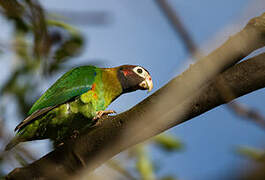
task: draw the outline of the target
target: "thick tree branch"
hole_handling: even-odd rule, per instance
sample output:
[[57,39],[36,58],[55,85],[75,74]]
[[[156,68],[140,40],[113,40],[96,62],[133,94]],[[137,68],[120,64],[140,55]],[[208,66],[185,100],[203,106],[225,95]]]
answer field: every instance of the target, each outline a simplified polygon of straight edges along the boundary
[[[246,61],[234,66],[232,66],[253,51],[265,45],[265,13],[262,16],[252,19],[243,30],[231,38],[222,46],[206,57],[201,59],[182,74],[171,81],[165,86],[136,106],[128,111],[113,117],[109,117],[101,120],[101,124],[90,131],[84,134],[74,142],[70,142],[52,152],[35,162],[26,167],[12,171],[7,177],[9,179],[53,179],[69,177],[77,173],[85,166],[87,171],[91,171],[115,155],[129,147],[134,145],[162,132],[191,118],[199,115],[221,104],[226,103],[222,98],[216,88],[216,82],[222,80],[233,91],[235,98],[261,88],[265,87],[265,54]],[[215,76],[223,72],[219,77]]]

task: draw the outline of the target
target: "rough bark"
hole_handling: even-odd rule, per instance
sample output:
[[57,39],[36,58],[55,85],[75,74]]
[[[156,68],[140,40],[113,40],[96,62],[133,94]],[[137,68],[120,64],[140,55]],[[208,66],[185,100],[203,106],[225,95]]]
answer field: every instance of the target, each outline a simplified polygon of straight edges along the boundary
[[165,86],[131,109],[119,115],[102,119],[99,125],[90,131],[82,135],[74,142],[69,142],[40,159],[25,167],[12,171],[7,177],[7,179],[54,179],[71,177],[82,169],[90,171],[97,167],[120,152],[130,147],[164,131],[186,121],[226,102],[217,88],[218,81],[222,80],[222,85],[228,87],[233,92],[233,96],[228,101],[261,88],[265,87],[265,54],[256,57],[236,65],[233,65],[253,51],[264,46],[265,46],[265,13],[259,17],[252,19],[241,32],[232,37],[219,48],[193,65],[183,73],[172,80]]

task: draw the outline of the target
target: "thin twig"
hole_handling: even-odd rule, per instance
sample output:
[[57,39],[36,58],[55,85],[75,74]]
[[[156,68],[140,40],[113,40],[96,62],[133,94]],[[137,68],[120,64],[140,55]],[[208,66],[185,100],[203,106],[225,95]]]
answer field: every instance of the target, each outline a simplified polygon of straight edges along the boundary
[[258,111],[243,105],[237,102],[238,103],[232,102],[227,105],[233,109],[233,112],[235,112],[239,115],[248,120],[254,121],[257,124],[261,127],[265,129],[265,119],[263,115],[258,112]]
[[172,26],[176,33],[179,35],[187,49],[189,53],[190,53],[197,59],[198,59],[202,56],[199,56],[198,49],[190,34],[188,32],[181,20],[177,14],[177,12],[171,7],[167,1],[168,0],[155,0],[158,6],[164,14],[167,19]]
[[[238,102],[235,100],[234,101],[227,104],[228,109],[231,110],[237,115],[241,117],[249,120],[252,122],[253,122],[258,125],[262,128],[265,129],[265,119],[263,115],[261,114],[256,110],[247,106],[248,105],[243,105]],[[228,102],[232,99],[235,99],[235,96],[234,91],[233,93],[232,89],[225,85],[225,80],[223,79],[219,79],[221,80],[216,83],[217,89],[220,93],[223,99]]]

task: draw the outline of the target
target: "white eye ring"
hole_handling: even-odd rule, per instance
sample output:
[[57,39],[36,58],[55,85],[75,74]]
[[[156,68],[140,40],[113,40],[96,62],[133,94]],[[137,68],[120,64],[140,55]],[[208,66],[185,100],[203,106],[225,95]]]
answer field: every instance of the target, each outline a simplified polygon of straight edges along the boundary
[[148,75],[147,71],[143,68],[139,66],[138,66],[134,68],[133,67],[133,71],[138,75],[143,78],[146,78]]

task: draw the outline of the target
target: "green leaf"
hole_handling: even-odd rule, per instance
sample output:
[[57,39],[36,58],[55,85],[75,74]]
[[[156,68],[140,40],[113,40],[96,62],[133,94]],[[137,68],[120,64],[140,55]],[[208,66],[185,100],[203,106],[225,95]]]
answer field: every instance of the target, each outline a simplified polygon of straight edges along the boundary
[[140,175],[142,180],[154,180],[155,178],[155,176],[153,172],[153,166],[151,161],[145,148],[147,148],[142,145],[139,145],[137,148],[137,158],[136,167]]
[[265,162],[265,150],[255,148],[251,147],[239,147],[237,150],[237,152],[241,155],[246,157],[252,160],[259,162]]
[[173,151],[178,151],[183,149],[183,143],[178,139],[174,136],[173,135],[165,134],[160,134],[162,135],[157,135],[159,136],[154,137],[154,141],[156,144],[157,145],[165,150],[170,152]]
[[58,63],[62,62],[71,57],[78,55],[80,53],[83,46],[83,39],[82,39],[79,37],[74,36],[64,42],[56,51],[54,57],[55,61]]
[[71,58],[76,56],[80,54],[84,45],[84,41],[83,37],[79,31],[73,27],[67,24],[60,21],[50,20],[47,21],[47,22],[50,26],[54,26],[59,28],[62,29],[68,33],[67,36],[62,39],[62,43],[58,43],[60,44],[57,46],[53,56],[53,61],[50,65],[49,69],[49,73],[50,73],[60,68],[60,64]]

